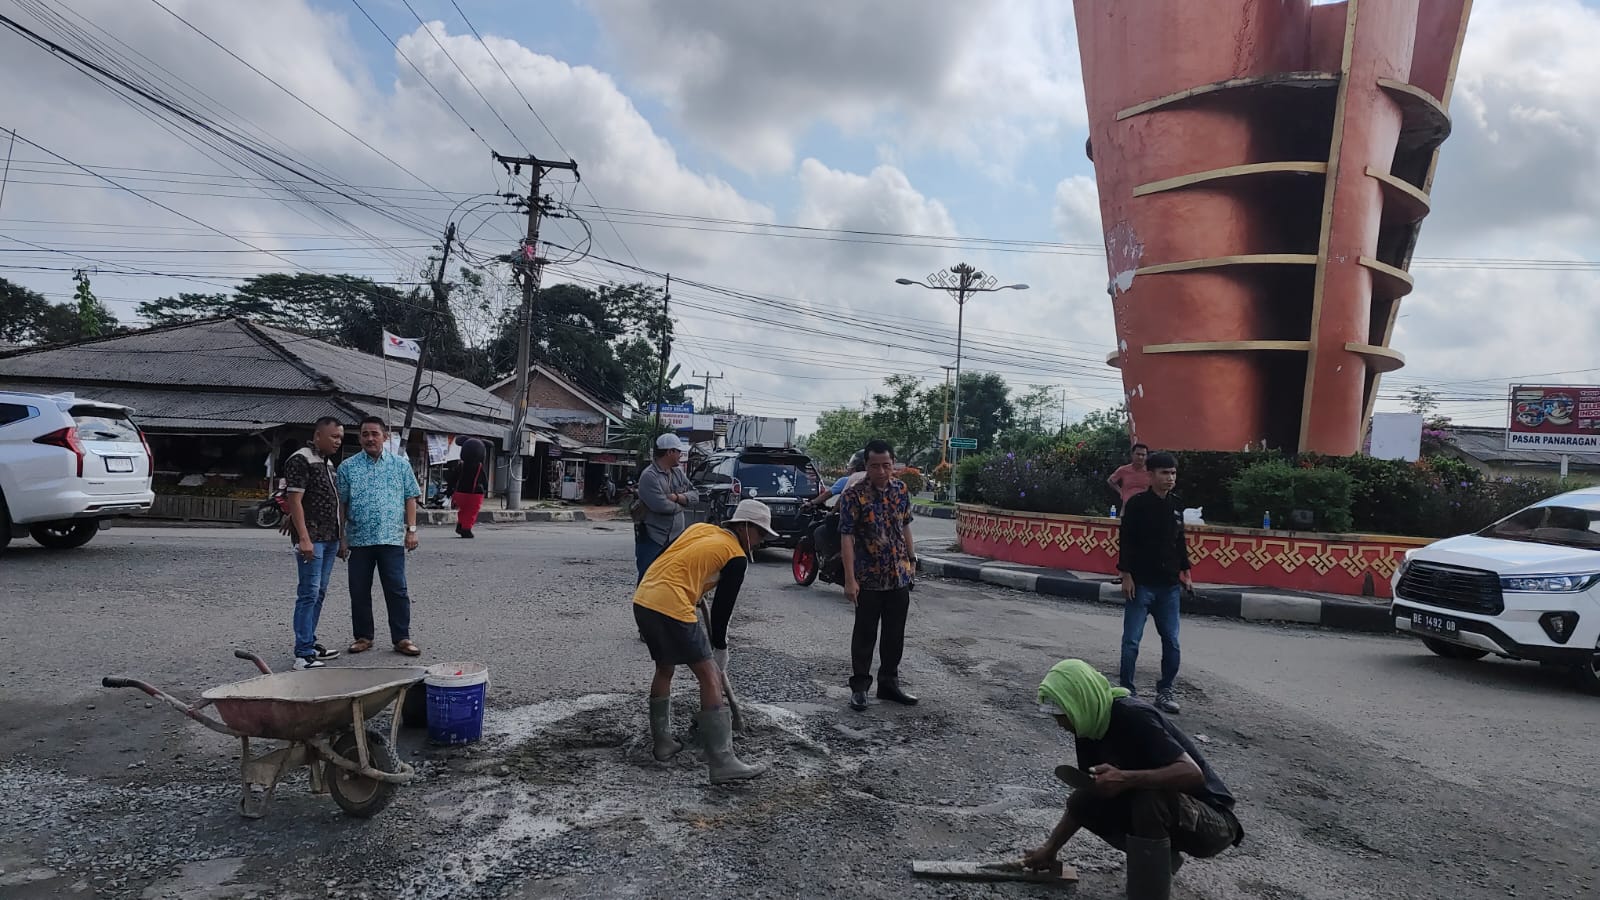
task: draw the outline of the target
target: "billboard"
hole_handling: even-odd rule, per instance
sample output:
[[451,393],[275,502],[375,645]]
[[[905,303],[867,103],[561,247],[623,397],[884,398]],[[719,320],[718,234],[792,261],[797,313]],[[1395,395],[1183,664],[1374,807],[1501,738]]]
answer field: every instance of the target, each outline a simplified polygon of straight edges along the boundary
[[646,409],[646,415],[654,415],[659,408],[660,420],[663,427],[675,430],[689,430],[693,428],[694,408],[691,402],[681,404],[647,404]]
[[1369,455],[1379,459],[1417,461],[1421,454],[1421,437],[1424,424],[1422,416],[1414,413],[1375,413],[1372,418]]
[[1559,453],[1574,452],[1588,452],[1600,450],[1600,386],[1539,386],[1519,385],[1512,387],[1510,405],[1510,422],[1507,438],[1507,448],[1513,450],[1541,450]]

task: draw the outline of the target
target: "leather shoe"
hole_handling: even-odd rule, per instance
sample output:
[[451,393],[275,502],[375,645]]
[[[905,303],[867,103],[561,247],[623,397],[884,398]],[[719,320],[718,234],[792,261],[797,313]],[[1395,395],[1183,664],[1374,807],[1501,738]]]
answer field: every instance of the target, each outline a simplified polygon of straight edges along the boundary
[[868,702],[865,690],[858,690],[851,693],[850,706],[852,710],[859,712],[865,711],[868,707]]
[[903,691],[897,682],[881,681],[876,694],[879,699],[898,703],[909,706],[915,706],[919,701],[917,697]]

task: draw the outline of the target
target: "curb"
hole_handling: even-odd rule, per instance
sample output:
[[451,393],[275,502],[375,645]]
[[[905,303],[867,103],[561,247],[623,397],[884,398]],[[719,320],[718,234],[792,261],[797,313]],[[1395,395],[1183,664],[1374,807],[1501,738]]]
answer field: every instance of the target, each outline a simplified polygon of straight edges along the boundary
[[926,507],[913,510],[914,514],[921,517],[952,520],[956,518],[956,509],[948,507]]
[[[1181,600],[1181,614],[1270,622],[1291,622],[1366,633],[1393,633],[1394,627],[1388,607],[1358,600],[1208,589],[1198,589]],[[1121,606],[1124,600],[1117,582],[1083,579],[1064,571],[1002,563],[985,563],[918,555],[919,574],[978,582],[1072,600]]]
[[[581,510],[544,510],[481,510],[476,524],[510,524],[564,522],[588,522],[587,514]],[[418,509],[418,525],[454,525],[456,521],[456,511],[447,509]]]

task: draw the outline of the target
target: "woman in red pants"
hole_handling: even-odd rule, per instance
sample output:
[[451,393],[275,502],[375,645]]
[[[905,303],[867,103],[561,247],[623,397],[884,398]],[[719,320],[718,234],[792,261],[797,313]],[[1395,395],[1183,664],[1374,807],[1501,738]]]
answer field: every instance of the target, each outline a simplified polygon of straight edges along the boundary
[[453,487],[452,502],[458,512],[458,524],[455,532],[462,538],[473,538],[472,531],[484,501],[488,485],[488,472],[486,466],[486,448],[483,442],[476,438],[466,438],[461,444],[461,461]]

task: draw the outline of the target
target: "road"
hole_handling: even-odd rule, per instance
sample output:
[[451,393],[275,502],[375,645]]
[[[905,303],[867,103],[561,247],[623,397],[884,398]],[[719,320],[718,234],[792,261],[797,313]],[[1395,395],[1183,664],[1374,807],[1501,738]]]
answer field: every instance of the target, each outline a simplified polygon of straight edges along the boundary
[[[1047,897],[1026,886],[951,886],[912,881],[909,860],[1008,856],[1040,842],[1065,798],[1050,770],[1072,757],[1069,737],[1034,713],[1033,691],[1047,666],[1067,655],[1113,670],[1120,627],[1119,611],[968,583],[925,581],[915,592],[905,677],[924,703],[852,713],[845,705],[850,612],[836,586],[795,587],[780,553],[754,569],[734,620],[732,678],[754,713],[736,748],[773,769],[751,785],[711,789],[694,752],[662,766],[648,760],[644,696],[650,667],[630,618],[631,548],[625,527],[573,525],[483,527],[470,543],[429,528],[411,562],[416,637],[428,661],[481,660],[492,668],[487,740],[468,749],[433,748],[406,731],[401,752],[424,775],[375,820],[350,820],[297,776],[281,788],[265,820],[237,817],[237,745],[132,692],[100,689],[102,674],[134,674],[186,696],[251,673],[230,651],[249,646],[286,665],[293,575],[287,546],[276,533],[225,529],[115,528],[80,551],[56,555],[19,541],[0,560],[0,655],[5,673],[0,732],[0,896],[215,897]],[[1239,799],[1247,842],[1216,860],[1190,862],[1174,893],[1183,898],[1594,897],[1600,889],[1593,839],[1600,829],[1598,702],[1536,665],[1439,660],[1405,640],[1193,618],[1184,622],[1183,726],[1193,734]],[[1121,897],[1120,855],[1081,835],[1063,854],[1082,873],[1081,898]],[[326,644],[349,640],[342,571],[323,621]],[[679,730],[686,728],[695,699],[686,672],[676,690]],[[1140,681],[1153,681],[1158,647],[1150,629]],[[400,662],[377,650],[362,665]]]

